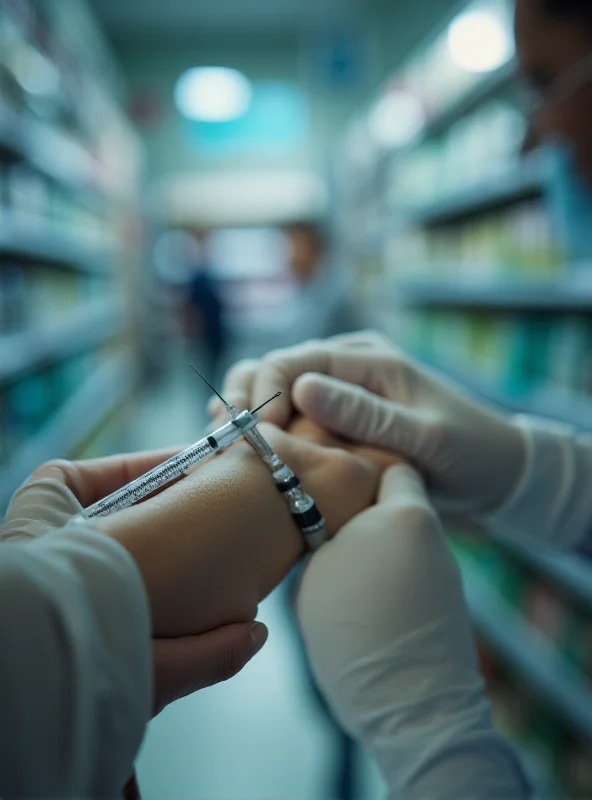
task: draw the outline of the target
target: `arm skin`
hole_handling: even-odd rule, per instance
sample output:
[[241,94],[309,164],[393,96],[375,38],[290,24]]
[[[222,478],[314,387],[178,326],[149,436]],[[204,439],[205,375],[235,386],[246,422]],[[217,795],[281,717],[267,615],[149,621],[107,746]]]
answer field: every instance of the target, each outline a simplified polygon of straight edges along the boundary
[[[94,526],[118,540],[133,556],[142,573],[150,600],[154,636],[170,637],[201,633],[224,625],[254,619],[259,602],[278,584],[303,554],[303,540],[267,469],[246,443],[241,442],[219,457],[205,463],[196,472],[160,494],[135,507],[95,522]],[[326,519],[329,535],[336,533],[348,520],[374,502],[382,469],[388,459],[381,452],[373,464],[367,449],[361,455],[341,449],[338,442],[299,423],[299,438],[267,425],[262,426],[262,432],[280,455],[300,477],[304,489],[312,494]],[[316,438],[323,446],[311,442]]]

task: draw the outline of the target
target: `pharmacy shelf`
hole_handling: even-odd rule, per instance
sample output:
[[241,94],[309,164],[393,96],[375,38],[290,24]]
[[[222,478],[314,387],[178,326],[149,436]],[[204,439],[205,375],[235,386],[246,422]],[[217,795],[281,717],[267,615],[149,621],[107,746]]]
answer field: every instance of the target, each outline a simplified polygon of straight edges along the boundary
[[121,305],[113,300],[108,302],[91,303],[82,308],[68,314],[60,323],[12,334],[0,335],[0,385],[10,383],[47,364],[65,360],[73,356],[101,345],[114,338],[124,330],[124,320]]
[[133,390],[135,383],[133,366],[128,357],[119,356],[113,358],[98,370],[62,407],[43,431],[29,441],[15,456],[0,474],[0,513],[5,510],[13,493],[32,471],[46,461],[55,458],[72,456],[88,441],[99,426],[126,398]]
[[448,107],[428,121],[421,138],[421,142],[442,132],[486,102],[499,92],[510,86],[517,73],[517,67],[515,61],[511,61],[507,65],[479,80],[477,84],[464,93]]
[[521,310],[560,312],[592,312],[592,282],[589,278],[589,271],[585,281],[577,281],[577,273],[572,277],[555,280],[536,281],[499,279],[480,281],[455,278],[451,269],[449,279],[402,281],[393,290],[398,301],[409,307],[440,308],[457,308],[507,310]]
[[97,185],[98,167],[91,155],[53,126],[19,114],[0,101],[0,160],[25,163],[57,185],[75,195],[83,205],[94,211],[102,210],[105,206],[105,195]]
[[538,156],[527,159],[510,172],[501,175],[482,184],[478,184],[400,215],[395,226],[399,228],[412,226],[426,227],[454,223],[486,211],[494,210],[524,200],[539,196],[544,193],[548,175],[548,167],[544,159]]
[[529,684],[573,726],[592,740],[592,689],[545,638],[524,620],[474,568],[463,568],[463,575],[467,600],[475,626],[481,635],[511,667],[528,680]]
[[461,385],[471,393],[479,396],[492,404],[514,412],[530,414],[570,424],[579,430],[592,432],[592,399],[584,394],[559,387],[549,387],[521,395],[506,392],[496,387],[489,381],[476,377],[473,373],[437,359],[418,354],[419,358],[430,367],[442,373]]
[[563,555],[554,550],[550,550],[533,540],[522,539],[514,535],[510,536],[500,531],[490,531],[491,538],[520,559],[524,563],[533,568],[540,574],[545,576],[571,594],[587,606],[592,609],[592,563],[572,555]]
[[71,228],[57,223],[51,223],[15,215],[0,218],[0,257],[8,256],[24,261],[31,261],[37,264],[49,264],[88,273],[109,275],[109,265],[113,261],[114,251],[109,245],[92,242],[80,235],[73,232]]
[[431,138],[439,135],[463,117],[468,115],[495,95],[510,85],[517,73],[516,63],[512,61],[495,72],[484,77],[463,93],[447,107],[443,109],[428,120],[420,136],[409,145],[405,147],[380,151],[373,166],[363,178],[354,181],[357,193],[370,193],[382,180],[382,176],[389,163],[394,159],[404,158]]

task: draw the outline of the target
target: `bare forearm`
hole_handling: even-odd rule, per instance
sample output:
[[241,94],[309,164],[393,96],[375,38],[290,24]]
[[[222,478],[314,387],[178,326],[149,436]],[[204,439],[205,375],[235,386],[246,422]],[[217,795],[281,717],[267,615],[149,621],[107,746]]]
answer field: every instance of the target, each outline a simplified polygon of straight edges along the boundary
[[137,507],[100,521],[98,525],[127,548],[138,564],[151,599],[154,635],[169,637],[206,631],[225,624],[253,619],[259,602],[267,595],[296,562],[303,551],[302,539],[266,468],[246,444],[240,443],[223,455],[203,465],[197,472]]

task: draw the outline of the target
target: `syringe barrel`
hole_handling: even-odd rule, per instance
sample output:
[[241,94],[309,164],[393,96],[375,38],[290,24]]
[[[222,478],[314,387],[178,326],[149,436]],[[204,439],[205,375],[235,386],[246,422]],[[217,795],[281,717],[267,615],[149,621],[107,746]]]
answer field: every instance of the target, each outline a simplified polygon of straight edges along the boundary
[[214,440],[216,444],[216,450],[220,450],[224,449],[251,430],[258,424],[259,420],[257,416],[247,411],[241,413],[228,423],[211,434],[208,440]]
[[131,506],[153,492],[181,476],[199,463],[212,455],[225,449],[254,427],[259,421],[257,417],[249,412],[243,412],[230,422],[185,450],[169,459],[133,481],[84,510],[80,516],[85,519],[108,515]]

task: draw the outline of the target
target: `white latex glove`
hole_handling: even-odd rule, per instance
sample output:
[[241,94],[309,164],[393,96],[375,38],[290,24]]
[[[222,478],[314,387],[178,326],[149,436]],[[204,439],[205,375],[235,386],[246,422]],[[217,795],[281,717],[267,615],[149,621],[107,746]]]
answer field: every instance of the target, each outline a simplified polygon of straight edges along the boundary
[[[286,425],[294,409],[335,433],[352,440],[396,451],[414,463],[424,474],[433,500],[441,512],[478,518],[498,511],[514,493],[523,473],[526,457],[525,437],[518,424],[474,400],[453,384],[405,356],[380,335],[369,332],[335,337],[324,342],[314,341],[289,349],[272,352],[261,361],[241,362],[228,373],[223,392],[225,397],[239,406],[253,408],[281,389],[285,394],[261,412],[265,418],[281,425]],[[218,414],[218,406],[213,402],[210,412]]]
[[344,727],[364,744],[377,759],[393,796],[403,798],[505,800],[528,797],[529,788],[513,751],[493,729],[475,652],[458,570],[446,547],[439,521],[428,501],[419,476],[408,466],[395,466],[385,472],[378,504],[352,520],[336,537],[311,558],[302,579],[297,600],[297,613],[313,671],[321,688]]
[[36,538],[63,527],[81,510],[81,506],[72,492],[59,477],[59,471],[50,465],[42,468],[19,488],[13,497],[5,517],[4,523],[0,528],[0,541],[14,541]]

